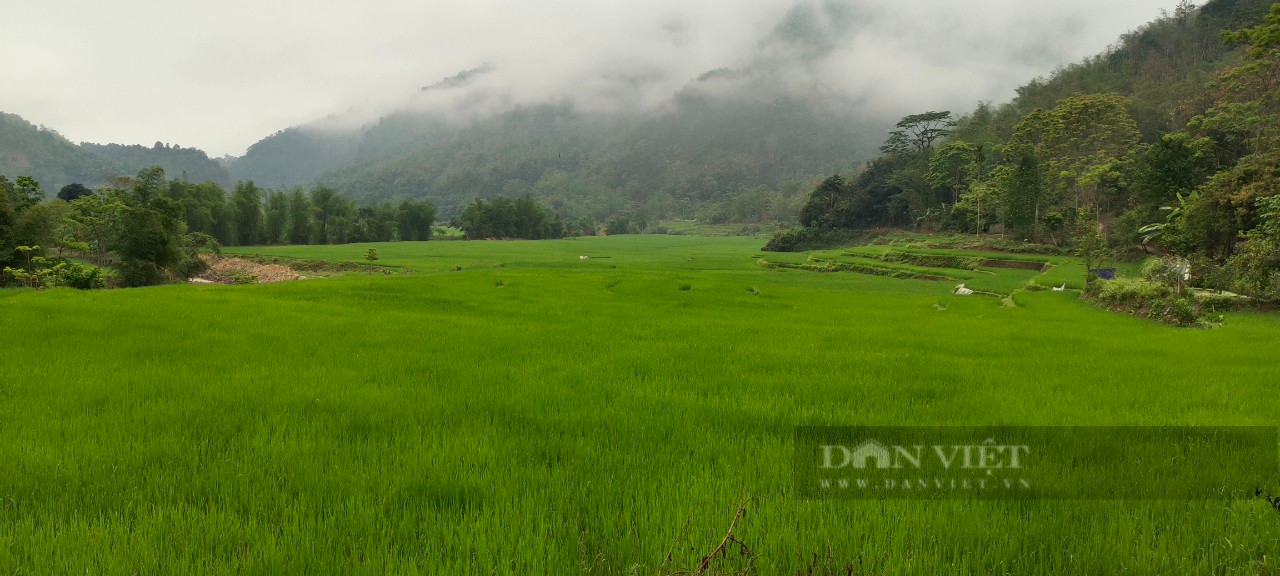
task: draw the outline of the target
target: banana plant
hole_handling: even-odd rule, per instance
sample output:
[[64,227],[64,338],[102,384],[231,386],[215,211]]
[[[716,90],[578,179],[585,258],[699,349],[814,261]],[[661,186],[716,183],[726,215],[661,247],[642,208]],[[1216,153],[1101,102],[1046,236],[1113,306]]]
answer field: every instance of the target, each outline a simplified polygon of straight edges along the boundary
[[1139,233],[1144,234],[1143,241],[1144,244],[1160,237],[1166,232],[1172,230],[1181,216],[1186,206],[1186,199],[1180,191],[1177,195],[1178,204],[1169,206],[1160,207],[1159,210],[1166,213],[1165,222],[1148,224],[1139,229]]

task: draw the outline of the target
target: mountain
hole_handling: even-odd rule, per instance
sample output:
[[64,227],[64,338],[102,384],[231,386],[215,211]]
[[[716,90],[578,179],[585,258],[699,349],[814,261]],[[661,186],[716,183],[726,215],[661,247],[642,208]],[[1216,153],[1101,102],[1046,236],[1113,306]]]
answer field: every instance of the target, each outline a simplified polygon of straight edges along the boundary
[[210,159],[204,151],[196,148],[188,148],[156,142],[153,146],[81,143],[81,148],[126,169],[126,174],[136,174],[138,170],[153,166],[161,166],[169,177],[198,183],[213,182],[225,187],[230,187],[231,181],[230,174],[226,167],[214,160]]
[[[693,85],[660,110],[638,114],[595,115],[578,111],[566,103],[520,108],[451,133],[438,132],[407,153],[375,155],[324,175],[319,179],[347,196],[366,201],[403,197],[427,197],[448,216],[475,198],[532,194],[545,199],[555,210],[574,216],[589,216],[602,220],[619,211],[642,211],[647,218],[700,215],[710,207],[761,186],[775,191],[798,190],[802,181],[844,168],[865,155],[880,138],[879,131],[830,102],[781,96],[771,100],[729,100],[707,94],[704,84],[716,82],[712,78]],[[366,136],[365,146],[380,142],[374,136]],[[740,215],[755,221],[766,215]]]
[[[1183,0],[1183,4],[1172,14],[1127,33],[1102,53],[1056,70],[1050,76],[1033,79],[1017,89],[1017,96],[999,109],[990,129],[998,132],[1001,139],[1008,139],[1016,122],[1036,108],[1052,109],[1058,101],[1078,93],[1119,93],[1129,98],[1129,111],[1141,129],[1145,141],[1152,141],[1161,134],[1181,128],[1193,113],[1185,104],[1204,91],[1207,84],[1242,57],[1243,50],[1223,42],[1222,31],[1257,25],[1264,20],[1273,0],[1211,0],[1198,8]],[[974,142],[997,134],[981,135],[965,131],[962,124],[963,137]]]
[[44,190],[56,192],[63,185],[75,182],[90,184],[104,181],[111,176],[122,173],[121,168],[113,162],[78,146],[51,129],[31,124],[19,116],[0,112],[0,172],[12,180],[18,176],[31,176],[41,183]]
[[868,110],[856,99],[823,87],[821,62],[855,26],[867,26],[848,11],[850,1],[801,2],[758,43],[755,53],[736,66],[705,71],[657,102],[639,101],[652,88],[646,75],[602,74],[608,86],[597,99],[564,97],[505,105],[518,98],[495,88],[494,75],[504,72],[488,65],[467,70],[422,89],[398,110],[361,124],[338,116],[284,130],[253,144],[244,156],[229,163],[233,177],[271,188],[321,183],[361,202],[405,197],[430,199],[447,218],[476,198],[533,194],[567,216],[589,216],[602,220],[618,212],[637,213],[650,220],[672,216],[732,220],[787,220],[795,215],[800,191],[822,176],[858,165],[872,155],[893,119]]
[[159,165],[173,178],[185,178],[195,182],[214,182],[226,187],[232,182],[228,170],[199,150],[157,143],[152,147],[84,143],[77,145],[51,129],[33,124],[17,115],[0,112],[0,173],[12,179],[21,176],[32,176],[42,184],[42,189],[49,195],[55,194],[63,185],[80,183],[91,187],[106,183],[114,177],[135,175],[141,169]]

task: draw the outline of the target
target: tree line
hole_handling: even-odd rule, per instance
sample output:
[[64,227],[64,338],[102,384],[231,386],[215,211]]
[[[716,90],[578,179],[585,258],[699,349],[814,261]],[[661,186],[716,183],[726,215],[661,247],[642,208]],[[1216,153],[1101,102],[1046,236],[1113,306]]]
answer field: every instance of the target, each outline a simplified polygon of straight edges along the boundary
[[[127,286],[151,285],[190,277],[202,271],[203,262],[195,255],[201,249],[223,245],[277,244],[333,244],[431,239],[436,213],[432,203],[407,199],[395,204],[386,201],[361,207],[326,187],[280,191],[264,190],[249,182],[239,182],[229,194],[215,182],[195,183],[167,178],[162,168],[154,167],[140,171],[136,177],[121,177],[95,191],[77,183],[62,187],[55,198],[47,201],[38,181],[24,176],[12,181],[0,174],[0,284],[24,284],[38,287],[63,284],[80,287],[79,276],[93,274],[95,279],[83,287],[97,287],[103,274],[82,261],[118,269],[120,284]],[[65,258],[74,253],[80,261]]]
[[[550,239],[577,236],[593,236],[597,231],[595,224],[586,216],[567,223],[557,214],[548,214],[546,208],[530,194],[513,199],[501,197],[490,200],[478,199],[464,208],[458,219],[458,227],[462,229],[468,239],[508,238],[529,239]],[[627,233],[625,229],[620,233]]]

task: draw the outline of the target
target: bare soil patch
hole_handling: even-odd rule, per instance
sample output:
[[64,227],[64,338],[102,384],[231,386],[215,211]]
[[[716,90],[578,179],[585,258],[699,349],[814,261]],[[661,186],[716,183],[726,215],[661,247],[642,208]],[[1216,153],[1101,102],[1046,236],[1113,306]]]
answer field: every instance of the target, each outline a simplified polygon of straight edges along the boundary
[[192,280],[223,284],[268,283],[290,281],[303,278],[298,272],[286,266],[275,264],[260,263],[240,258],[203,254],[199,256],[208,266],[208,270]]

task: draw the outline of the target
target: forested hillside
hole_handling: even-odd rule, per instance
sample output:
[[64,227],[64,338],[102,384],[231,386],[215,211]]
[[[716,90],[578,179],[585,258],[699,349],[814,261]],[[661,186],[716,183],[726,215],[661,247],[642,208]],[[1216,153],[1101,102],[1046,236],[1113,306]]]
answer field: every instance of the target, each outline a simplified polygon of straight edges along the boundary
[[130,176],[147,167],[160,166],[169,173],[196,182],[214,182],[223,186],[230,186],[230,175],[226,168],[211,159],[201,150],[158,143],[151,147],[136,145],[73,143],[52,129],[36,126],[16,115],[0,112],[0,173],[12,177],[29,176],[42,184],[45,191],[52,195],[65,185],[80,184],[91,188],[109,183],[117,176]]
[[15,115],[0,112],[0,173],[12,176],[32,176],[56,192],[59,186],[76,182],[87,184],[100,182],[117,173],[124,173],[111,161],[81,148],[51,129],[36,126]]
[[775,238],[773,248],[795,247],[827,230],[891,226],[974,232],[1005,232],[1019,239],[1078,245],[1097,228],[1115,248],[1139,245],[1178,256],[1200,284],[1273,298],[1280,297],[1280,151],[1280,4],[1255,0],[1215,0],[1198,9],[1184,0],[1173,13],[1129,34],[1103,54],[1022,87],[1015,101],[996,107],[985,105],[959,119],[944,111],[905,117],[882,147],[882,154],[858,173],[832,177],[812,191],[801,218],[808,230]]
[[533,194],[569,217],[590,217],[600,221],[621,212],[651,220],[672,216],[697,217],[712,221],[748,221],[785,220],[795,215],[801,191],[811,178],[842,168],[871,148],[865,140],[879,138],[878,131],[860,127],[848,112],[797,99],[780,99],[768,102],[726,102],[712,100],[693,87],[664,111],[641,117],[584,115],[564,106],[545,106],[518,110],[478,124],[405,155],[332,173],[322,179],[346,195],[363,200],[427,196],[449,215],[473,199]]
[[[834,88],[822,68],[837,46],[857,37],[875,21],[850,2],[801,2],[758,41],[757,50],[732,66],[703,72],[654,103],[633,104],[630,99],[644,78],[628,79],[594,105],[562,99],[518,105],[493,115],[471,114],[470,106],[504,98],[484,91],[488,67],[469,70],[423,89],[404,109],[355,128],[338,117],[286,130],[258,142],[230,165],[234,176],[269,187],[305,185],[317,180],[361,201],[406,197],[427,198],[451,218],[474,199],[532,194],[566,217],[604,220],[618,213],[652,222],[672,216],[714,221],[793,221],[804,200],[804,191],[822,177],[870,159],[892,119]],[[449,101],[443,108],[425,103]]]
[[389,117],[355,135],[322,129],[292,128],[256,144],[231,166],[235,177],[274,187],[318,180],[361,202],[398,198],[428,198],[450,216],[474,199],[533,194],[567,216],[602,220],[621,212],[651,220],[672,216],[697,217],[713,221],[784,221],[794,217],[803,199],[801,192],[816,178],[868,157],[882,133],[878,121],[857,118],[855,109],[816,99],[781,95],[767,100],[729,99],[712,94],[718,76],[712,73],[690,86],[660,111],[629,114],[588,114],[560,104],[525,107],[459,129],[412,113]]
[[211,160],[205,152],[196,148],[184,148],[179,146],[156,142],[153,146],[81,143],[81,148],[106,159],[110,162],[125,169],[121,174],[133,174],[144,167],[159,166],[176,178],[185,179],[191,182],[212,182],[225,186],[230,186],[231,180],[229,171],[217,161]]

